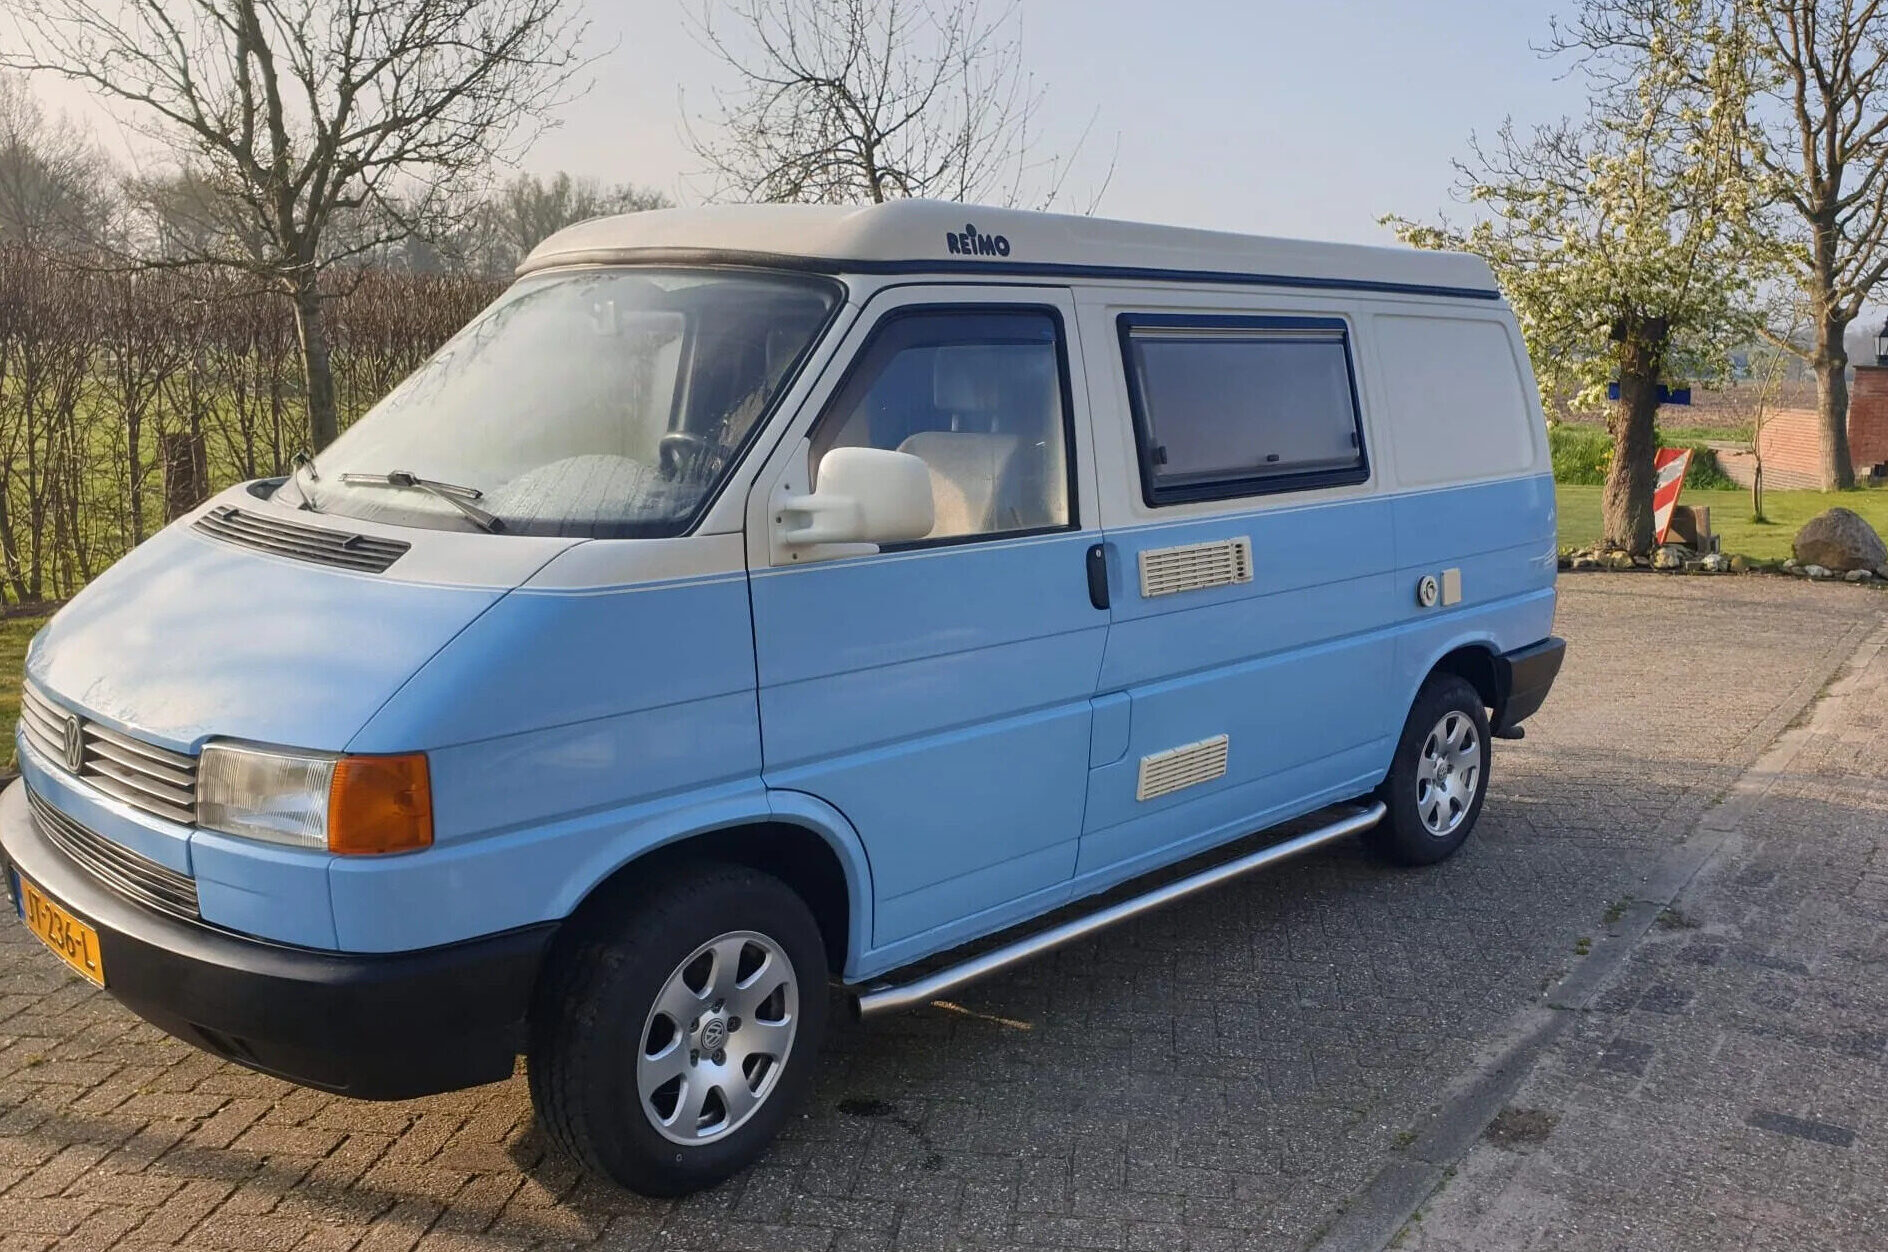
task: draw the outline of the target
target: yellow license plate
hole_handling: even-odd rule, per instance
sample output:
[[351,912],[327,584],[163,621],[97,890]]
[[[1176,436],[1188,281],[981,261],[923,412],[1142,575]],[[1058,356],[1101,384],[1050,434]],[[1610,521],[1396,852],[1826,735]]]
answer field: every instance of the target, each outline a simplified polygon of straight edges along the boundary
[[25,876],[19,876],[23,916],[28,926],[51,950],[80,975],[99,987],[105,986],[98,936],[94,928],[78,920],[46,897]]

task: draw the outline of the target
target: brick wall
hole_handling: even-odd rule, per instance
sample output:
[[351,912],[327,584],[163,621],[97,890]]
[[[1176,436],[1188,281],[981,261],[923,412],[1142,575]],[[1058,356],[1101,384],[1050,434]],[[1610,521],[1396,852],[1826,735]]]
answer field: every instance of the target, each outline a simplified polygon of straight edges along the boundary
[[1888,463],[1888,366],[1857,366],[1851,392],[1848,422],[1852,457],[1858,476],[1865,475],[1871,466]]
[[1766,487],[1780,489],[1817,488],[1821,486],[1819,471],[1818,413],[1812,409],[1779,409],[1766,415],[1760,437],[1763,470]]
[[[1777,409],[1766,416],[1760,440],[1766,486],[1781,489],[1820,488],[1817,413],[1812,408]],[[1867,477],[1872,466],[1888,464],[1888,366],[1857,366],[1851,388],[1848,424],[1852,460],[1858,479]]]

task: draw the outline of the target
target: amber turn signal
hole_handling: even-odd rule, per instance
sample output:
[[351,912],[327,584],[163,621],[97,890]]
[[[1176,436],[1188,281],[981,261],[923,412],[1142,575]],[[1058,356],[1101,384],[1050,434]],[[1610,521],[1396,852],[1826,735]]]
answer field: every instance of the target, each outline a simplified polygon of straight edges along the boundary
[[335,763],[330,789],[328,813],[328,850],[340,854],[380,854],[412,851],[428,847],[434,842],[429,770],[426,755],[417,753],[397,756],[344,756]]

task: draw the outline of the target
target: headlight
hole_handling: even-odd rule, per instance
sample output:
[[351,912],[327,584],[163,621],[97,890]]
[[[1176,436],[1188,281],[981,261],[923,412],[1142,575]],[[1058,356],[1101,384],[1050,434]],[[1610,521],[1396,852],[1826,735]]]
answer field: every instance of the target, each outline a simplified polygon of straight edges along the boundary
[[432,828],[429,773],[426,756],[340,756],[213,742],[203,749],[198,770],[198,821],[204,827],[237,836],[293,846],[351,854],[399,852],[431,846]]

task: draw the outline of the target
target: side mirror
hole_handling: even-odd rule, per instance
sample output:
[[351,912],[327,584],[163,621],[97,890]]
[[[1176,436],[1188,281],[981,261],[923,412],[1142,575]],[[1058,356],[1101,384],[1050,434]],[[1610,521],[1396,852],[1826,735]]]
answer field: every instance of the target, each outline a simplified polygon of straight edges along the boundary
[[820,462],[816,490],[808,495],[789,496],[776,507],[781,518],[779,538],[784,545],[799,546],[823,544],[890,543],[914,540],[927,536],[936,525],[930,475],[926,462],[908,453],[864,447],[833,448]]

